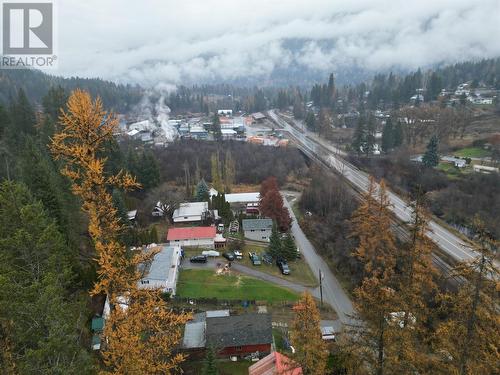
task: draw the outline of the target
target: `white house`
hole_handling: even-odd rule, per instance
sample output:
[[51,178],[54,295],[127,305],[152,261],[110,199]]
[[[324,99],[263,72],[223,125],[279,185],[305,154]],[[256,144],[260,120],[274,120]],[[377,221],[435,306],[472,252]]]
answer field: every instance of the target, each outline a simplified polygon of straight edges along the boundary
[[213,188],[210,188],[209,192],[209,196],[211,197],[216,196],[218,195],[218,191],[212,187]]
[[185,222],[197,222],[201,221],[208,210],[208,202],[192,202],[188,203],[181,203],[178,209],[175,210],[173,214],[173,219],[174,223]]
[[159,288],[165,292],[171,293],[171,295],[175,295],[181,257],[181,250],[180,246],[163,246],[159,252],[153,258],[150,263],[143,265],[142,276],[138,283],[139,288]]
[[215,226],[210,226],[206,227],[192,227],[172,228],[168,229],[167,238],[168,243],[172,246],[197,246],[201,247],[214,248],[214,240],[216,236],[216,230]]
[[242,219],[242,225],[243,229],[245,238],[256,241],[268,242],[272,232],[273,222],[270,218],[262,218],[260,219]]
[[454,157],[443,156],[441,159],[443,161],[454,165],[455,167],[460,168],[465,168],[467,164],[465,159],[462,159]]

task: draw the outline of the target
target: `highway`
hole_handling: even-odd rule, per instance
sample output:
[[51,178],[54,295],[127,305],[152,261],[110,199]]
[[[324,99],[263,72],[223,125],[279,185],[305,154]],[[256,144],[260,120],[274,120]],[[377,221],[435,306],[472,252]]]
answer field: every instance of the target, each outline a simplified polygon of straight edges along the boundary
[[[268,114],[271,119],[282,128],[293,136],[303,150],[314,155],[333,170],[344,177],[357,189],[362,192],[366,192],[369,185],[369,175],[359,169],[346,161],[341,157],[345,154],[340,150],[329,144],[323,140],[319,140],[316,135],[310,132],[306,129],[297,130],[297,124],[291,125],[292,120],[286,120],[274,110],[269,110]],[[429,230],[426,235],[437,244],[441,250],[456,261],[471,261],[480,255],[456,235],[440,225],[432,219],[429,223]],[[410,222],[412,216],[413,210],[409,204],[394,193],[387,190],[388,197],[391,203],[391,208],[398,219],[405,223]]]

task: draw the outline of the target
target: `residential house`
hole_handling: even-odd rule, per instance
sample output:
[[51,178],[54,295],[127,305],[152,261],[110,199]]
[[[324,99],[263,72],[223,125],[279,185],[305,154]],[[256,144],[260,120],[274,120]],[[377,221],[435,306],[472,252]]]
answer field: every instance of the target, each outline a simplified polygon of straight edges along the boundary
[[271,219],[267,218],[263,218],[261,219],[242,219],[242,225],[243,229],[245,238],[256,241],[268,242],[272,231],[273,223]]
[[253,313],[249,314],[217,317],[206,317],[206,344],[216,348],[220,356],[245,356],[257,352],[261,355],[265,355],[271,352],[271,345],[273,341],[272,333],[271,314],[264,314]]
[[175,296],[176,290],[176,286],[178,278],[179,267],[181,260],[181,250],[180,246],[162,246],[160,251],[154,255],[153,259],[149,262],[141,265],[139,271],[141,272],[142,276],[138,283],[139,288],[158,288]]
[[175,210],[173,214],[173,219],[174,223],[185,222],[199,222],[203,220],[205,216],[208,212],[208,202],[190,202],[188,203],[181,203],[178,209]]
[[203,357],[206,348],[211,347],[215,348],[221,357],[233,356],[243,356],[258,352],[261,357],[271,352],[271,345],[273,340],[271,318],[270,314],[259,314],[255,313],[231,316],[229,310],[215,310],[194,314],[193,319],[185,325],[183,338],[181,346],[182,351],[189,353],[190,357]]
[[172,228],[168,229],[167,238],[168,243],[172,246],[194,246],[210,248],[214,248],[214,240],[216,236],[216,230],[215,226],[207,226],[203,227],[194,227]]
[[440,158],[441,160],[441,161],[452,164],[456,167],[459,168],[465,168],[467,164],[465,159],[462,159],[454,157],[452,157],[444,156]]
[[278,352],[273,352],[260,360],[248,368],[248,375],[303,375],[302,369],[299,365],[295,364],[291,359],[284,355]]

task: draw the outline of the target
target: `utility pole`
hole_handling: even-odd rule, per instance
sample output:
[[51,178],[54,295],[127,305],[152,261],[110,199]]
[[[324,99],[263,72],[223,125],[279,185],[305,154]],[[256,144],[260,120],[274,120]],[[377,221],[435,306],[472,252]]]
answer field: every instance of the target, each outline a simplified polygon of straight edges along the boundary
[[320,268],[319,271],[319,278],[320,294],[320,306],[323,307],[323,299],[322,282],[322,273]]

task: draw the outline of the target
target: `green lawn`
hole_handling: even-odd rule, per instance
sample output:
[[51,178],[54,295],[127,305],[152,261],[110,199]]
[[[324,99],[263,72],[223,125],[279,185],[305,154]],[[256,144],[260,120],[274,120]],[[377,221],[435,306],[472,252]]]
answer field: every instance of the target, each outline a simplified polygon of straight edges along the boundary
[[249,277],[240,275],[216,275],[213,270],[201,270],[189,269],[180,271],[177,290],[177,295],[181,297],[200,298],[212,298],[242,300],[253,300],[266,301],[270,303],[281,301],[295,301],[300,297],[296,293],[284,288],[278,287],[270,283]]
[[316,287],[318,283],[310,268],[304,259],[288,262],[290,270],[290,275],[283,275],[275,263],[270,265],[263,263],[259,266],[253,266],[247,254],[250,251],[255,252],[261,255],[266,252],[268,246],[262,246],[262,247],[251,244],[246,244],[243,249],[244,254],[243,259],[238,262],[248,267],[254,267],[260,271],[292,282],[311,287]]
[[463,148],[452,153],[456,156],[463,157],[478,158],[487,157],[491,155],[491,152],[482,148],[478,147],[466,147],[468,148]]
[[461,171],[458,168],[451,164],[442,162],[438,164],[437,168],[445,173],[449,179],[457,179],[461,177],[462,175]]

